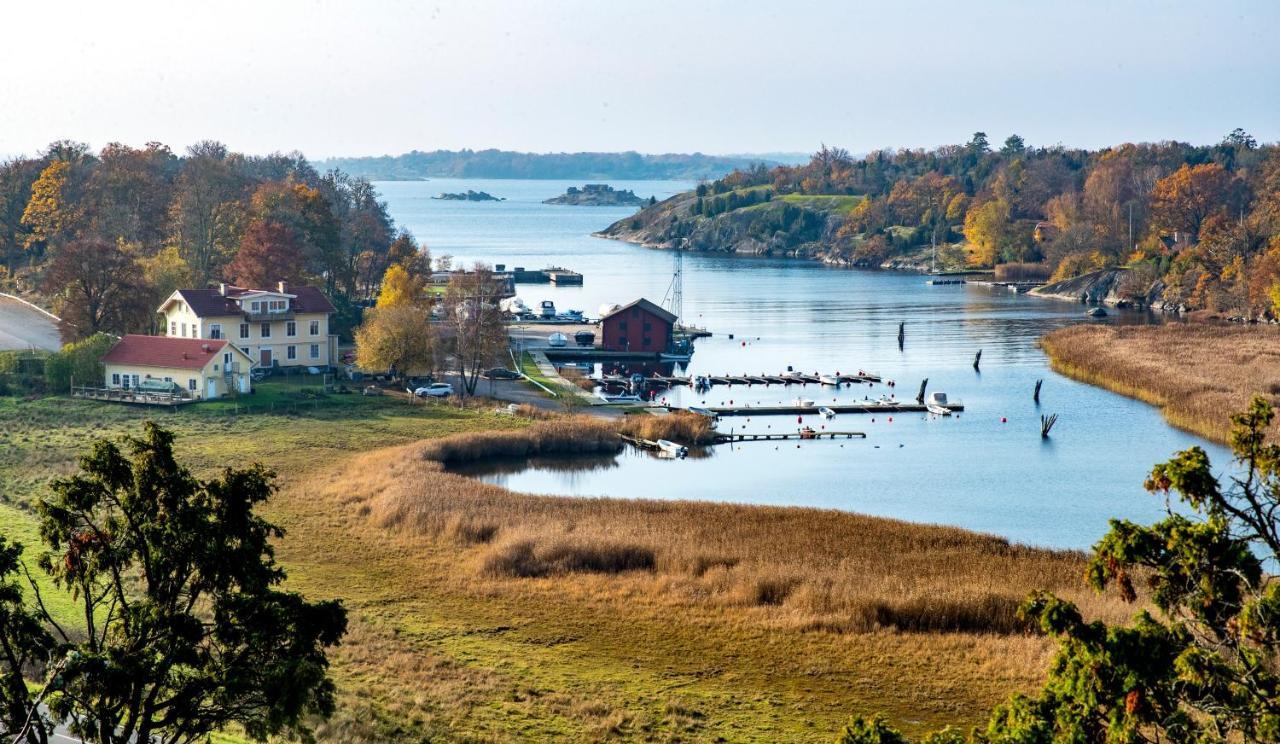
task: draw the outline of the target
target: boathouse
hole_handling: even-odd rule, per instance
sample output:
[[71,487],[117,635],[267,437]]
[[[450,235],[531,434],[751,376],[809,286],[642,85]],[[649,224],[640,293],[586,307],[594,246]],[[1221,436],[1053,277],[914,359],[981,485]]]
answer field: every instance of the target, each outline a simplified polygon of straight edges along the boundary
[[601,320],[601,348],[606,351],[663,353],[669,351],[672,344],[674,327],[677,316],[646,299],[641,298],[607,313]]

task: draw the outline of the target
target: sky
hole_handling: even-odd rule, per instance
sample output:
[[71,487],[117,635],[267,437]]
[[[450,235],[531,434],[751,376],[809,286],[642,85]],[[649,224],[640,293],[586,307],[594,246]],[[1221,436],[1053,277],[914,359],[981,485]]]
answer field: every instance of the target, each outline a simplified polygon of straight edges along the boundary
[[244,2],[70,2],[26,0],[6,6],[0,56],[0,155],[33,154],[55,139],[71,138],[92,145],[162,141],[177,150],[202,139],[216,139],[247,153],[300,150],[312,158],[487,147],[528,151],[610,151],[739,153],[812,151],[824,143],[862,152],[884,147],[928,147],[965,141],[980,129],[995,143],[1016,132],[1030,144],[1096,147],[1127,141],[1178,140],[1211,144],[1237,126],[1265,142],[1280,141],[1280,1],[1270,0],[1204,2],[973,0],[968,2],[628,1],[558,0],[432,2],[288,0]]

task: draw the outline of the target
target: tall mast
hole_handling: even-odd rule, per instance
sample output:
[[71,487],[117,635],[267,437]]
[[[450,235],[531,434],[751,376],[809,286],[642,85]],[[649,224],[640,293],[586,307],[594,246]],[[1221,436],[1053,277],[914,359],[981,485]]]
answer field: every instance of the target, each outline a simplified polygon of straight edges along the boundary
[[683,256],[684,248],[682,244],[675,249],[674,258],[674,271],[672,287],[672,303],[671,312],[677,316],[677,322],[683,318],[682,306],[683,302],[682,276],[683,270]]

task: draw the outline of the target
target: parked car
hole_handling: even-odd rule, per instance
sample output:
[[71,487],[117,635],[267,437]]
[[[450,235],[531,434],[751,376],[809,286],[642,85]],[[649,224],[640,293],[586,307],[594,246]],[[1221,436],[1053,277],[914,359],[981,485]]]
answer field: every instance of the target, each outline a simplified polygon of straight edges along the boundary
[[454,394],[454,389],[452,385],[448,383],[434,383],[424,387],[420,387],[414,390],[414,395],[418,397],[447,397]]
[[502,379],[507,380],[518,379],[522,376],[518,372],[508,369],[500,367],[496,367],[485,371],[482,375],[485,379]]

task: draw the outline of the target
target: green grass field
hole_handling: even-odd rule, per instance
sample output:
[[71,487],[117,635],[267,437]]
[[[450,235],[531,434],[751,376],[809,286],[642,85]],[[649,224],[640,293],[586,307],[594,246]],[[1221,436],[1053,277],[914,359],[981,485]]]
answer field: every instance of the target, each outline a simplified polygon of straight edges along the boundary
[[[263,511],[288,531],[276,551],[293,588],[315,599],[341,598],[350,610],[350,633],[333,655],[333,673],[339,689],[339,712],[317,732],[326,741],[443,740],[828,741],[851,711],[885,711],[910,732],[947,723],[978,723],[983,710],[1015,689],[1029,689],[1046,659],[1043,639],[962,634],[844,633],[809,629],[787,606],[697,602],[682,574],[491,579],[477,573],[488,547],[381,528],[368,517],[367,500],[405,483],[421,484],[440,476],[401,469],[395,457],[372,451],[440,436],[525,426],[530,421],[484,409],[469,410],[400,396],[314,395],[315,385],[267,381],[252,397],[191,405],[173,412],[62,398],[24,401],[0,397],[0,532],[39,552],[32,506],[52,477],[73,472],[78,454],[94,439],[138,432],[143,421],[153,418],[177,433],[177,454],[200,475],[258,460],[277,471],[281,490]],[[50,599],[55,613],[70,618],[71,601],[65,596]],[[456,477],[439,487],[462,496]]]

